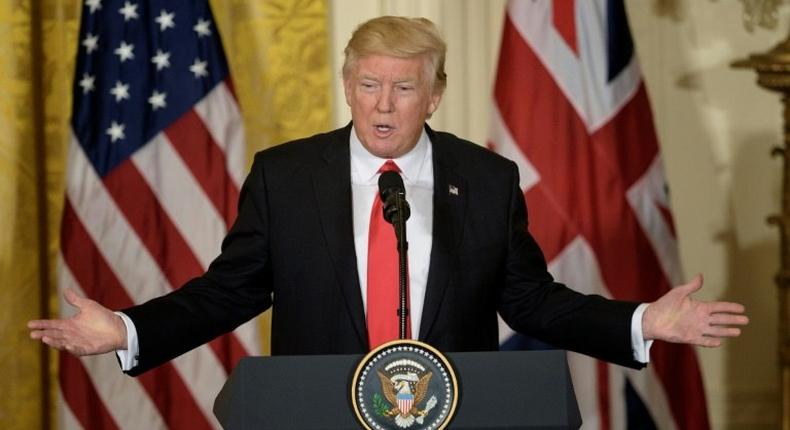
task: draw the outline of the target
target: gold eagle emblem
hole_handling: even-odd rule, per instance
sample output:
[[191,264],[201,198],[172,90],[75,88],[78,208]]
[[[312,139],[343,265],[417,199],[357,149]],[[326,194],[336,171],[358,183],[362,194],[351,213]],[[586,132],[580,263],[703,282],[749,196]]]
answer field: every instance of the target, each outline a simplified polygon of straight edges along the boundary
[[391,407],[385,415],[394,418],[396,424],[400,427],[405,428],[409,427],[415,422],[422,424],[424,417],[436,404],[437,400],[434,395],[422,410],[418,407],[425,399],[433,372],[427,372],[419,378],[415,373],[399,374],[389,377],[380,371],[377,371],[381,384],[383,395]]

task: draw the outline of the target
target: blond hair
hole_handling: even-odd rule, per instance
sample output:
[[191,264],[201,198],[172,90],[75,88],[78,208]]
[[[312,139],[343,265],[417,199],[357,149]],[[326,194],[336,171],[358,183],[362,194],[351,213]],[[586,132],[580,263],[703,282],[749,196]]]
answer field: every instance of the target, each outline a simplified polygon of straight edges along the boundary
[[411,58],[423,56],[427,59],[426,66],[427,80],[433,93],[441,93],[445,90],[447,77],[444,69],[446,50],[446,44],[437,28],[430,20],[423,18],[413,18],[389,16],[375,18],[363,23],[355,30],[344,51],[345,59],[342,70],[344,79],[349,79],[358,59],[371,55],[384,55],[402,58]]

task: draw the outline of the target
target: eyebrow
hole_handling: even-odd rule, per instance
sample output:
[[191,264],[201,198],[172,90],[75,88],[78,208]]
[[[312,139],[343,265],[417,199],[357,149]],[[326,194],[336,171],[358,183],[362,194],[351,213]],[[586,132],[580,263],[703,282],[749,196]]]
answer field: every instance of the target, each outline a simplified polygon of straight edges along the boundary
[[[392,81],[394,84],[411,83],[419,83],[420,79],[416,77],[405,77],[401,78],[397,78]],[[378,77],[371,75],[360,74],[358,79],[363,80],[369,80],[378,82],[382,81]]]

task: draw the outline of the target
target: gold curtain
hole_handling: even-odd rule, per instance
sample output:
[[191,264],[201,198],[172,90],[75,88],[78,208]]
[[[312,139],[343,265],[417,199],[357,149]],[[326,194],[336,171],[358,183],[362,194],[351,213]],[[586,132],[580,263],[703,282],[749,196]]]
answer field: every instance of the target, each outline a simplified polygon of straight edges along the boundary
[[[257,151],[280,143],[327,130],[331,122],[331,73],[329,69],[328,34],[328,13],[326,0],[210,0],[227,55],[243,114],[249,157]],[[271,312],[266,312],[261,319],[264,353],[269,354],[268,335]]]
[[[60,215],[62,210],[65,151],[68,140],[72,82],[82,0],[7,0],[0,3],[0,217],[3,223],[0,233],[0,371],[0,422],[3,428],[18,429],[45,428],[53,423],[56,379],[55,355],[29,340],[25,322],[46,314],[57,315],[57,297],[54,293]],[[331,99],[326,0],[210,0],[224,44],[244,117],[249,153],[295,138],[325,130],[330,126]]]

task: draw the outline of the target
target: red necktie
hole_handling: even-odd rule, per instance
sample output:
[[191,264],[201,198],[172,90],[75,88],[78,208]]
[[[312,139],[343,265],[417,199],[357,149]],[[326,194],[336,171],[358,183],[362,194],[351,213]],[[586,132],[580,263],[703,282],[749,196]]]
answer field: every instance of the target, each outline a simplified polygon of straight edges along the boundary
[[[367,315],[369,343],[371,349],[385,343],[399,338],[398,322],[399,290],[399,262],[395,232],[393,226],[384,219],[381,198],[377,191],[372,208],[369,231],[368,261],[367,268]],[[379,173],[389,171],[401,172],[393,160],[389,160],[379,169]],[[410,321],[407,316],[407,337],[410,337]]]

